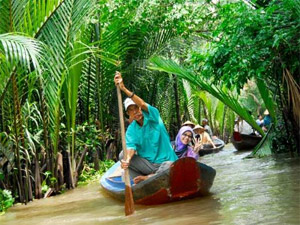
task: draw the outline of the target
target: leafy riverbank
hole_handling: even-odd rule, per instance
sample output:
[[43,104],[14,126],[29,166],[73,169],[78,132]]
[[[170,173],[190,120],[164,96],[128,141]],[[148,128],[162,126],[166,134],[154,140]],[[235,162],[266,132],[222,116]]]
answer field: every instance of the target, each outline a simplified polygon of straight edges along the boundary
[[[115,162],[111,160],[106,160],[108,161],[101,161],[99,164],[99,170],[95,170],[93,165],[90,165],[84,164],[81,175],[79,176],[77,185],[79,186],[83,186],[100,179],[100,178],[104,172],[105,173]],[[4,214],[8,208],[9,208],[14,205],[15,200],[12,195],[11,191],[7,190],[4,190],[0,189],[0,216]],[[45,182],[43,185],[42,189],[45,189],[44,194],[46,194],[46,192],[50,188]],[[63,194],[66,190],[64,187],[59,193],[59,194]],[[55,186],[55,182],[52,182],[51,186]],[[1,175],[0,178],[1,180]]]

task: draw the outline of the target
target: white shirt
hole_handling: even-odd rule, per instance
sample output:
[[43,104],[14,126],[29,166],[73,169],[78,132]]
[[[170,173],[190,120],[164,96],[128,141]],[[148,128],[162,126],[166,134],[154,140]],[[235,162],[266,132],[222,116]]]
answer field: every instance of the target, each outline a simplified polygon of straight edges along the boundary
[[253,133],[253,128],[245,121],[243,120],[241,121],[237,124],[235,124],[234,130],[241,133],[242,134],[249,134]]

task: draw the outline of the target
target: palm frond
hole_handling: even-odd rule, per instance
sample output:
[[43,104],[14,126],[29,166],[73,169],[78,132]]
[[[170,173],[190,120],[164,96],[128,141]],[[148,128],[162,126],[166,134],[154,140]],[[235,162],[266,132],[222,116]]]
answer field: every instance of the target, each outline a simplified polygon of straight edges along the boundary
[[0,34],[0,40],[1,44],[0,49],[0,53],[1,55],[1,51],[6,57],[6,60],[11,64],[16,65],[21,62],[21,65],[25,66],[30,70],[31,63],[35,69],[40,70],[39,60],[42,59],[42,49],[43,51],[42,43],[38,41],[28,37],[23,36],[10,33],[5,33],[7,34]]
[[270,94],[269,88],[266,85],[264,81],[265,80],[260,79],[259,81],[258,79],[257,85],[258,89],[267,109],[268,109],[269,112],[271,117],[274,118],[274,123],[276,124],[275,106],[274,102],[271,97]]
[[296,81],[291,74],[286,68],[283,72],[283,78],[286,83],[287,90],[288,96],[288,103],[292,108],[294,119],[299,126],[300,124],[300,110],[299,112],[300,106],[300,87],[297,83]]
[[[95,13],[96,9],[97,9],[96,5],[97,1],[95,0],[74,0],[74,4],[72,12],[72,25],[70,28],[70,40],[75,38],[75,37],[79,35],[83,38],[87,38],[88,41],[90,41],[89,38],[91,37],[82,35],[83,31],[82,27],[90,25],[89,24],[91,19]],[[81,32],[78,31],[81,30]]]
[[54,13],[65,0],[53,0],[49,1],[39,0],[13,0],[12,3],[12,20],[14,31],[25,33],[33,37],[37,36],[41,29],[51,17]]
[[271,155],[272,153],[271,149],[272,145],[272,141],[270,137],[270,135],[272,132],[274,128],[274,125],[271,125],[271,126],[267,133],[255,148],[250,155],[250,157],[262,157]]
[[152,55],[157,54],[162,51],[167,47],[167,43],[175,37],[175,33],[173,30],[169,29],[161,29],[158,31],[152,31],[147,34],[148,35],[144,37],[143,43],[142,41],[142,46],[146,46],[144,48],[140,49],[139,53],[138,58],[143,59],[147,59],[151,57]]
[[0,0],[0,34],[5,33],[12,32],[10,13],[10,0]]
[[300,0],[286,0],[285,3],[291,7],[293,9],[294,9],[298,17],[299,20],[300,16]]
[[192,92],[192,89],[189,83],[187,82],[189,81],[183,80],[183,85],[186,96],[187,107],[189,115],[192,121],[197,121],[197,120],[194,115],[195,115],[194,112],[194,104]]
[[45,86],[45,97],[47,101],[49,110],[50,133],[54,148],[54,153],[56,153],[58,149],[58,144],[60,125],[60,114],[62,109],[61,106],[61,100],[62,87],[66,77],[67,73],[67,67],[64,60],[66,56],[69,33],[71,25],[71,20],[73,5],[74,4],[72,0],[65,0],[47,22],[40,31],[38,38],[52,48],[47,49],[49,50],[49,56],[47,64],[45,65],[46,69],[43,75],[44,82]]
[[239,115],[246,121],[254,128],[262,134],[260,135],[264,135],[264,133],[260,127],[256,123],[253,117],[249,113],[246,108],[240,105],[237,99],[231,94],[226,90],[218,87],[205,80],[201,79],[201,76],[198,76],[192,72],[182,67],[175,63],[175,62],[158,57],[154,57],[150,59],[151,65],[149,65],[149,69],[161,71],[169,73],[175,74],[181,78],[188,80],[188,81],[206,91],[221,101]]
[[219,130],[221,134],[223,133],[225,117],[226,116],[226,112],[224,103],[218,100],[215,105],[214,118],[215,119],[211,120],[215,122],[214,127],[215,131],[217,129]]
[[0,88],[0,103],[3,99],[4,93],[6,92],[8,85],[9,80],[10,82],[12,72],[21,69],[20,67],[28,71],[32,69],[36,69],[37,73],[41,73],[41,64],[45,61],[43,55],[43,50],[45,49],[43,44],[37,40],[27,37],[16,34],[7,33],[5,34],[0,34],[0,55],[3,60],[1,64],[0,75],[1,79]]

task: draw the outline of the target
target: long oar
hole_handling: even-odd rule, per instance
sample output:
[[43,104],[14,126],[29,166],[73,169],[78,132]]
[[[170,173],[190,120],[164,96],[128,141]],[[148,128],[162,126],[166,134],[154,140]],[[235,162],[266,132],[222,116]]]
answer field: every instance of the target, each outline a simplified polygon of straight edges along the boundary
[[[130,182],[129,169],[125,169],[124,173],[125,185],[125,216],[133,214],[135,210],[134,208],[134,204],[131,186]],[[122,144],[124,159],[127,159],[127,152],[125,138],[125,130],[124,121],[123,110],[121,93],[119,85],[117,85],[117,86],[118,106],[119,110],[120,123],[121,131]]]

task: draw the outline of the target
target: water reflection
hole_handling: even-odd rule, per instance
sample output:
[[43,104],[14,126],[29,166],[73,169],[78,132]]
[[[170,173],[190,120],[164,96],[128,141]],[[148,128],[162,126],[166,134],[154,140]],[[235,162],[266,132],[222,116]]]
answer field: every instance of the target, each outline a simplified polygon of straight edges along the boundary
[[220,153],[204,156],[199,160],[217,169],[217,175],[210,196],[168,204],[153,206],[136,205],[136,212],[133,216],[125,217],[123,203],[113,199],[100,189],[97,183],[75,189],[62,195],[30,203],[26,206],[20,205],[12,207],[5,215],[0,217],[0,224],[18,225],[35,224],[151,224],[256,224],[300,224],[300,179],[299,175],[300,169],[300,158],[290,159],[281,157],[257,159],[244,159],[250,152],[237,153],[230,144]]

